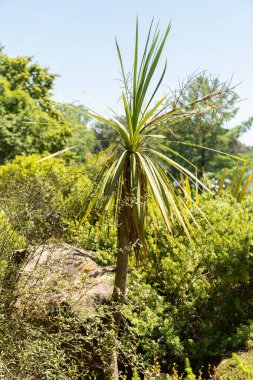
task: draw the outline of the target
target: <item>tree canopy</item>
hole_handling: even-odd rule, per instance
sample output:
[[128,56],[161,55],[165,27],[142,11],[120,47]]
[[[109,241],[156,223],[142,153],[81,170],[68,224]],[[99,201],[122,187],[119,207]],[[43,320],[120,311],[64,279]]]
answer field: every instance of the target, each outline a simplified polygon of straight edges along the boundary
[[72,133],[68,140],[68,145],[76,147],[72,153],[72,154],[76,153],[75,158],[75,162],[82,163],[88,160],[92,157],[93,153],[96,153],[101,150],[101,145],[99,140],[96,134],[96,129],[91,126],[88,126],[89,118],[85,114],[85,107],[81,105],[70,104],[72,105],[59,106],[59,109],[63,116],[65,118],[71,129]]
[[[193,114],[173,126],[170,130],[163,128],[163,133],[166,137],[166,145],[172,147],[181,155],[190,161],[198,168],[199,172],[218,172],[223,168],[229,168],[234,167],[235,163],[230,156],[219,154],[211,150],[205,149],[207,148],[233,155],[249,155],[253,150],[239,141],[239,137],[251,128],[253,121],[252,117],[239,125],[231,128],[228,123],[236,116],[239,109],[236,105],[239,97],[234,91],[224,92],[219,98],[219,109],[215,109],[205,114]],[[193,101],[197,97],[203,97],[212,92],[221,85],[219,78],[210,76],[206,76],[201,74],[187,82],[179,92],[181,97],[177,99],[178,106],[182,106]],[[179,162],[187,165],[186,161],[179,157]]]
[[48,69],[44,69],[37,64],[34,64],[31,57],[24,57],[10,58],[0,50],[0,164],[13,158],[17,155],[22,155],[34,153],[41,153],[46,151],[51,153],[61,149],[65,146],[67,139],[72,133],[65,119],[55,106],[51,98],[55,75],[50,74]]

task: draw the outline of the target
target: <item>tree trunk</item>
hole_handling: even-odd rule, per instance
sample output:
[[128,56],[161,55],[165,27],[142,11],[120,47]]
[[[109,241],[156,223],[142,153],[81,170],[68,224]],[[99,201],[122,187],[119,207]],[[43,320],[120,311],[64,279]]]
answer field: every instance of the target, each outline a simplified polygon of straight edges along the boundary
[[206,152],[203,148],[201,151],[201,179],[204,175],[206,162]]
[[112,298],[113,321],[107,327],[113,329],[113,333],[111,338],[111,342],[109,342],[109,350],[104,357],[106,366],[104,370],[104,376],[106,380],[118,380],[119,376],[118,372],[117,351],[117,339],[122,315],[121,312],[121,308],[124,302],[125,296],[128,265],[128,259],[133,241],[133,231],[134,225],[133,212],[131,198],[130,172],[129,161],[128,160],[124,171],[125,180],[122,187],[122,192],[120,208],[118,216],[118,243],[116,259],[116,267],[113,293]]

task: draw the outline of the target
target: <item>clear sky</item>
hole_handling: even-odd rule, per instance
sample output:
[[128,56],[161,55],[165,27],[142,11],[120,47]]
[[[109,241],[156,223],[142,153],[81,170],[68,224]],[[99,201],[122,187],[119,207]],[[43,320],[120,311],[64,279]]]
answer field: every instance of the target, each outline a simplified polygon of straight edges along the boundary
[[[136,15],[138,14],[140,28],[144,35],[153,16],[159,22],[163,30],[171,20],[172,29],[166,45],[165,55],[168,59],[168,68],[164,84],[173,88],[178,88],[178,80],[182,80],[196,70],[206,70],[211,74],[219,75],[222,80],[230,79],[233,74],[233,84],[238,84],[237,93],[243,98],[247,98],[240,106],[240,112],[231,126],[253,116],[253,0],[124,0],[0,0],[0,43],[5,46],[5,51],[9,56],[26,55],[33,56],[38,63],[49,68],[61,76],[56,80],[55,97],[58,101],[78,100],[85,105],[88,101],[85,93],[101,105],[111,107],[120,112],[118,101],[120,95],[119,68],[115,46],[116,35],[129,71],[132,61]],[[253,129],[241,140],[253,146]]]

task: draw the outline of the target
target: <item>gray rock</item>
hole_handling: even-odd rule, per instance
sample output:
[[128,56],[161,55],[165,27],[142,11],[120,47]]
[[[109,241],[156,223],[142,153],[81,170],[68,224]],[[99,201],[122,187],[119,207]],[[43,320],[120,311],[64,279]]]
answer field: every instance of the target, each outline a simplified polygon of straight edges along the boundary
[[113,288],[113,269],[110,267],[101,267],[95,261],[96,253],[91,251],[85,251],[65,243],[59,243],[40,246],[32,251],[29,255],[22,274],[19,288],[21,293],[18,302],[21,309],[27,309],[28,304],[47,308],[57,304],[67,304],[81,317],[86,317],[92,314],[95,308],[96,304],[110,299]]

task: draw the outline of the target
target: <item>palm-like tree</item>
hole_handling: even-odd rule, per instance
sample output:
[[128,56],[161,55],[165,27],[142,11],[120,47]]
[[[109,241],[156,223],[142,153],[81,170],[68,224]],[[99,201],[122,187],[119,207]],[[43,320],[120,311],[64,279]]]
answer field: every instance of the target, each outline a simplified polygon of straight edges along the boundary
[[[164,153],[166,149],[177,156],[176,152],[160,143],[161,150],[154,149],[152,144],[157,145],[158,139],[162,137],[154,132],[163,125],[168,128],[175,123],[187,117],[192,113],[201,113],[215,106],[215,97],[224,92],[222,88],[183,107],[177,107],[176,102],[169,102],[166,95],[154,103],[155,97],[164,77],[166,70],[166,62],[161,75],[150,95],[147,95],[170,30],[170,24],[162,37],[158,25],[155,29],[151,23],[142,55],[139,59],[139,46],[138,25],[137,21],[136,30],[134,59],[133,70],[130,77],[126,75],[120,49],[116,40],[116,45],[121,68],[123,83],[122,99],[124,106],[126,123],[122,123],[116,118],[107,119],[91,111],[86,113],[90,116],[114,129],[119,136],[119,143],[113,145],[103,153],[108,157],[99,174],[96,187],[87,208],[85,217],[89,216],[93,208],[99,203],[101,216],[105,210],[113,209],[118,228],[118,247],[116,255],[116,269],[114,289],[112,299],[114,304],[119,305],[123,303],[125,294],[129,254],[134,251],[138,258],[146,252],[145,233],[145,222],[148,209],[148,198],[152,197],[163,220],[169,232],[172,231],[173,220],[179,222],[189,237],[191,225],[194,220],[184,198],[177,195],[173,185],[173,181],[166,171],[165,165],[174,167],[191,180],[198,183],[198,179],[193,174]],[[118,375],[115,352],[111,352],[107,357],[108,361],[108,369],[105,373],[105,377],[117,379]],[[119,311],[114,313],[114,324],[115,338],[117,337],[121,316]]]

